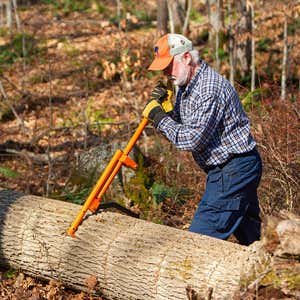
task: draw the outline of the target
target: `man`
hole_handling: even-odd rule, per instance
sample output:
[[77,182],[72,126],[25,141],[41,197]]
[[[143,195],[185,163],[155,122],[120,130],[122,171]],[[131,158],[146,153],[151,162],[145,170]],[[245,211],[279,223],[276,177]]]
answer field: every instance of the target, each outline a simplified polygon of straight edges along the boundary
[[168,113],[162,108],[162,102],[166,96],[166,89],[161,85],[156,86],[152,92],[150,100],[144,109],[143,116],[149,119],[162,134],[179,149],[191,151],[194,159],[197,163],[207,174],[206,190],[190,225],[190,231],[226,240],[233,233],[242,245],[248,245],[260,238],[260,227],[259,206],[257,194],[257,188],[261,179],[262,165],[261,160],[256,148],[256,144],[250,133],[250,125],[236,91],[229,82],[200,59],[198,51],[194,49],[191,41],[179,34],[167,34],[158,40],[154,48],[155,58],[148,70],[161,70],[178,88],[174,110]]

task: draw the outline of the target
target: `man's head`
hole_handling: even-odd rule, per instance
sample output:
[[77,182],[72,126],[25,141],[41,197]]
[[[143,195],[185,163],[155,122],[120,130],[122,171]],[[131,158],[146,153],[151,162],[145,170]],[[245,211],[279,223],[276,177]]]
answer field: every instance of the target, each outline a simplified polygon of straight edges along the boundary
[[198,51],[193,50],[192,42],[182,35],[178,34],[166,34],[157,41],[154,48],[155,58],[151,64],[148,69],[151,70],[160,70],[172,80],[175,85],[182,86],[186,85],[190,79],[193,74],[194,67],[195,63],[199,61]]

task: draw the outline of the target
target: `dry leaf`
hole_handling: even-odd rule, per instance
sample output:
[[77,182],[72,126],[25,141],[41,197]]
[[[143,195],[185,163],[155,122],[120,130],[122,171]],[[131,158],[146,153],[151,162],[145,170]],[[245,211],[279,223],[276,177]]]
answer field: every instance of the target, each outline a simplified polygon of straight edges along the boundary
[[97,284],[97,277],[95,276],[92,276],[88,277],[85,281],[85,283],[88,288],[89,289],[91,290],[95,289],[95,288]]

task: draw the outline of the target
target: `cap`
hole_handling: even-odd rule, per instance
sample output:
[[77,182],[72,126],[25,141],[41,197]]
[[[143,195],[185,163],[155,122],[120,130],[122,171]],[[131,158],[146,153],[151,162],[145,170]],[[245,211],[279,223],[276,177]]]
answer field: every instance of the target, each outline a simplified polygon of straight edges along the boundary
[[155,57],[148,69],[151,70],[162,70],[166,68],[171,62],[174,56],[185,52],[193,49],[192,42],[188,39],[182,35],[178,34],[166,34],[157,41],[154,48],[154,53]]

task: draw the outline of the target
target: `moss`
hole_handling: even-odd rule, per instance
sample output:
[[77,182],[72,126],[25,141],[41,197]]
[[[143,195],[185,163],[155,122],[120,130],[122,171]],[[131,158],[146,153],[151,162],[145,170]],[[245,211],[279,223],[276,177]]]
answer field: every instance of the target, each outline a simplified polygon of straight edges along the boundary
[[153,207],[153,202],[151,198],[151,195],[149,190],[153,183],[153,180],[151,175],[148,171],[144,166],[144,159],[142,153],[138,153],[135,159],[138,164],[138,168],[134,177],[130,179],[128,183],[124,188],[125,193],[127,197],[131,199],[134,203],[139,205],[142,211],[147,211]]
[[[0,64],[3,65],[8,64],[12,64],[19,59],[25,59],[27,63],[29,63],[31,59],[35,58],[37,54],[41,53],[42,49],[41,49],[37,47],[37,43],[34,37],[28,34],[22,34],[18,33],[13,36],[12,37],[9,43],[0,46]],[[23,42],[25,42],[26,46],[26,51],[24,54],[23,47]]]
[[174,278],[178,277],[178,273],[183,280],[189,280],[191,277],[191,271],[193,267],[193,262],[191,258],[190,257],[186,257],[183,261],[172,263],[174,264],[170,264],[170,269],[168,269],[168,275],[170,278]]
[[[291,266],[287,266],[286,268],[282,269],[276,269],[276,266],[273,266],[268,273],[266,273],[264,277],[259,281],[259,286],[265,286],[270,288],[279,289],[285,288],[291,291],[298,290],[300,289],[300,273]],[[251,283],[255,281],[258,277],[257,272],[246,279],[244,278],[241,282],[241,287],[247,287]],[[261,267],[259,272],[262,273],[270,266],[265,265]]]
[[190,275],[192,268],[192,260],[190,258],[186,257],[184,261],[181,264],[181,268],[182,266],[180,273],[181,277],[185,280],[187,280],[191,278],[191,273]]

